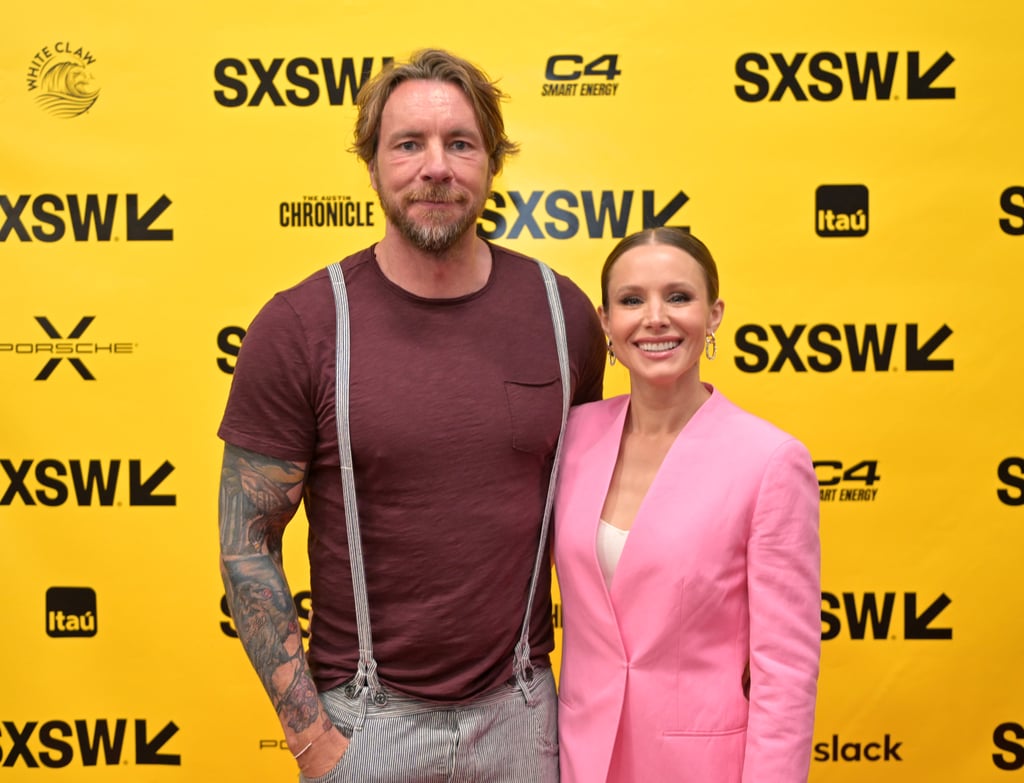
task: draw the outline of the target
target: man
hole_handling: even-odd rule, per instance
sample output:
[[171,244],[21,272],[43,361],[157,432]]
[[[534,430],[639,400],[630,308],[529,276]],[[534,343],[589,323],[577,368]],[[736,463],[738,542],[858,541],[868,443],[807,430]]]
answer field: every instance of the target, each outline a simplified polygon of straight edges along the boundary
[[[406,64],[387,68],[360,91],[354,149],[366,163],[386,219],[383,239],[344,260],[340,268],[348,309],[347,329],[338,329],[337,284],[324,269],[269,301],[246,332],[220,434],[226,443],[221,483],[221,562],[228,598],[241,640],[277,711],[304,779],[423,781],[557,781],[554,686],[547,657],[553,645],[548,561],[545,554],[529,618],[525,618],[562,409],[562,386],[552,320],[540,267],[533,260],[482,241],[474,231],[495,175],[516,147],[505,135],[498,90],[478,68],[441,50],[424,50]],[[576,405],[602,396],[604,341],[591,302],[569,280],[557,276],[568,344],[571,402]],[[315,609],[307,660],[281,560],[281,535],[302,500],[308,517],[311,587]],[[351,464],[339,450],[340,392],[349,390]],[[336,383],[344,362],[339,344],[350,343],[350,384]],[[344,494],[341,464],[351,465],[356,500]],[[529,652],[513,665],[518,641],[525,634]],[[359,528],[350,546],[345,526],[357,518]]]

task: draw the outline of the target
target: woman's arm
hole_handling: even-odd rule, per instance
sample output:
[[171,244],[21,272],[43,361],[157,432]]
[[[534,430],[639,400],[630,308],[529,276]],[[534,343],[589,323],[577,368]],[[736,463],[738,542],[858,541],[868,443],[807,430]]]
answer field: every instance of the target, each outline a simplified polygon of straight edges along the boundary
[[750,627],[750,703],[743,783],[796,783],[807,779],[810,765],[821,641],[821,606],[818,484],[809,452],[800,442],[790,439],[775,451],[765,472],[755,508],[747,550]]

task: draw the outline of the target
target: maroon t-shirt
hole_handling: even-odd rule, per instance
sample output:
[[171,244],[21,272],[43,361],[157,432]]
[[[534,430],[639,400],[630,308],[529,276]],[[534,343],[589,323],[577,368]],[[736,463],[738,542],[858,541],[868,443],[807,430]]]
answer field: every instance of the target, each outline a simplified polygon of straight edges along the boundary
[[[350,418],[353,459],[375,658],[382,683],[406,694],[443,701],[466,699],[494,687],[512,675],[513,650],[521,629],[561,411],[560,373],[545,287],[535,261],[492,245],[493,265],[487,285],[471,295],[446,300],[424,299],[397,287],[382,274],[370,247],[342,261],[350,308],[351,380]],[[358,647],[340,475],[335,413],[336,315],[329,277],[324,269],[273,298],[256,317],[244,337],[219,435],[230,444],[273,457],[310,463],[304,501],[310,529],[308,546],[314,619],[308,654],[319,689],[327,691],[355,675]],[[592,303],[571,281],[559,275],[559,289],[566,320],[573,405],[601,398],[605,342]],[[545,666],[553,646],[549,568],[545,567],[537,591],[529,636],[533,661]]]

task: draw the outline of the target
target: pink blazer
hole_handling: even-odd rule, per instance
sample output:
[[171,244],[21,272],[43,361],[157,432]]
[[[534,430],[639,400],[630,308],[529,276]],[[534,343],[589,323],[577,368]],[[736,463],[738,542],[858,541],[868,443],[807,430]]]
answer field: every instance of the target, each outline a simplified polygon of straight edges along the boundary
[[[669,451],[635,519],[609,592],[598,564],[595,545],[599,519],[617,455],[629,399],[625,396],[573,408],[569,421],[555,507],[555,558],[564,611],[563,656],[558,697],[562,783],[678,783],[802,783],[809,772],[821,635],[820,606],[819,490],[809,453],[799,441],[734,405],[712,388],[712,395],[689,421]],[[743,691],[744,672],[749,663],[749,702]]]

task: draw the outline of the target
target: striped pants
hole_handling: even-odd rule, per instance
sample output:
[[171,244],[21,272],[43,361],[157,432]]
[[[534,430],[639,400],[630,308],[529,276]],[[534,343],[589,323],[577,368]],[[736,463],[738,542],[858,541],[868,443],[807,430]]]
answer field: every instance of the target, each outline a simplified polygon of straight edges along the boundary
[[535,669],[533,680],[523,688],[511,683],[467,702],[441,705],[391,693],[384,707],[368,703],[362,729],[354,731],[362,705],[359,696],[348,697],[344,685],[320,695],[333,721],[351,740],[345,755],[334,769],[320,778],[300,778],[301,783],[517,783],[554,783],[558,782],[557,702],[551,669]]

